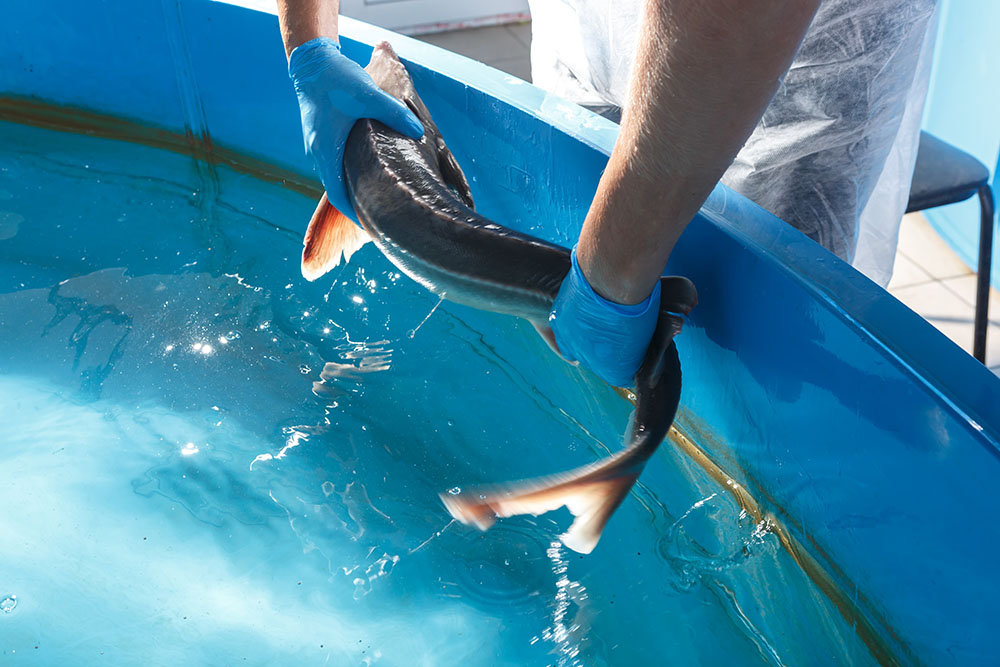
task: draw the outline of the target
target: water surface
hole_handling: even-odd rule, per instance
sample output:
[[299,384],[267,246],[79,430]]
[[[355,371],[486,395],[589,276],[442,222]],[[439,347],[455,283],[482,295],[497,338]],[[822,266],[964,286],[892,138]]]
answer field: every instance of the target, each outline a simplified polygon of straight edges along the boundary
[[371,245],[316,284],[305,283],[298,272],[301,236],[315,203],[289,190],[176,154],[125,143],[0,123],[0,506],[0,652],[11,664],[138,664],[521,665],[866,664],[873,661],[854,633],[763,525],[751,520],[718,484],[666,443],[613,520],[594,554],[584,557],[562,548],[555,538],[569,523],[568,513],[505,520],[486,534],[451,522],[436,493],[457,485],[547,473],[587,462],[619,447],[630,407],[600,383],[555,358],[526,323],[438,301],[398,272]]

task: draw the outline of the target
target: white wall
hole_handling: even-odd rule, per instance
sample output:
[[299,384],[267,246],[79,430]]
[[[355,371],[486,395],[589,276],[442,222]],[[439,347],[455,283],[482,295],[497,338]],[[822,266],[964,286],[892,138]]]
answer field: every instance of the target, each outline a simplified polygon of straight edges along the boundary
[[406,34],[422,34],[469,27],[527,20],[529,16],[528,0],[341,0],[340,13],[363,21]]

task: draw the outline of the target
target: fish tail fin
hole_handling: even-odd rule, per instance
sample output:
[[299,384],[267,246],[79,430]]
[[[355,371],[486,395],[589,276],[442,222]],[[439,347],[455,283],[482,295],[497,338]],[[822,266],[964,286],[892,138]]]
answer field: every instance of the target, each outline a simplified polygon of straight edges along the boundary
[[481,530],[487,530],[498,518],[525,514],[538,515],[566,506],[574,517],[573,525],[559,538],[566,547],[580,553],[590,553],[596,545],[608,520],[629,493],[644,466],[646,457],[630,448],[610,458],[573,470],[544,477],[488,487],[473,488],[456,493],[442,493],[440,497],[452,517],[462,523],[474,525]]
[[301,266],[302,275],[309,281],[314,281],[340,264],[341,254],[346,264],[354,253],[372,238],[367,233],[342,213],[332,206],[324,192],[310,221],[305,235]]
[[569,528],[559,539],[568,548],[579,553],[590,553],[596,546],[610,517],[625,499],[639,477],[639,472],[619,476],[581,487],[566,504],[576,518]]

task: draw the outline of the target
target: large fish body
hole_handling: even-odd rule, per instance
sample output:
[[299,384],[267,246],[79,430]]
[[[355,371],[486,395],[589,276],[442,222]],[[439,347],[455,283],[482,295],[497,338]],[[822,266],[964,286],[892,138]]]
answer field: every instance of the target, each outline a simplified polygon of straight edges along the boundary
[[[444,299],[532,321],[545,336],[548,317],[560,286],[570,268],[570,254],[567,249],[498,225],[475,212],[468,182],[415,90],[408,72],[387,43],[376,45],[367,71],[379,87],[407,104],[423,123],[426,134],[416,142],[373,120],[359,120],[348,137],[344,159],[345,176],[362,230],[332,208],[324,195],[306,233],[302,274],[315,280],[370,239],[404,273]],[[455,519],[487,530],[498,517],[542,513],[566,505],[576,518],[561,540],[567,547],[586,554],[594,548],[610,516],[627,495],[649,457],[664,439],[676,412],[680,397],[681,371],[673,338],[680,330],[679,312],[686,314],[698,300],[693,285],[684,278],[672,277],[661,280],[661,315],[652,341],[636,378],[636,409],[626,435],[625,448],[615,455],[580,468],[530,480],[465,489],[456,495],[442,493],[442,501]]]

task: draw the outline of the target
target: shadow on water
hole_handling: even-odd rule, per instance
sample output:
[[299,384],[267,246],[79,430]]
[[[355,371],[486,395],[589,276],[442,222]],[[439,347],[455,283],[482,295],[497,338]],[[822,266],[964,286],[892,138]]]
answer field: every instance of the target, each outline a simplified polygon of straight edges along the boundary
[[99,365],[82,370],[80,391],[82,395],[95,399],[99,398],[103,383],[124,351],[124,344],[131,330],[131,317],[112,305],[94,305],[81,298],[65,297],[60,294],[61,283],[52,287],[47,301],[56,309],[52,319],[41,332],[41,336],[45,336],[70,315],[78,316],[79,321],[69,337],[68,343],[75,347],[73,370],[78,370],[92,332],[105,322],[123,330],[121,334],[108,353],[106,362]]

